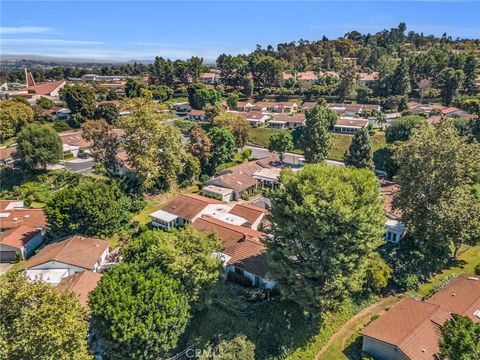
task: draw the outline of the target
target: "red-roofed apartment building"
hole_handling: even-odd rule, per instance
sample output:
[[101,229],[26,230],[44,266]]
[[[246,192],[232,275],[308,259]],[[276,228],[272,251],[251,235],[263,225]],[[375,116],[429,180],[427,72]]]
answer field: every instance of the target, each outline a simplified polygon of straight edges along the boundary
[[450,318],[452,313],[467,316],[476,323],[480,323],[480,278],[463,275],[455,279],[426,301],[419,301],[412,299],[404,299],[382,316],[370,324],[362,331],[363,339],[362,351],[372,355],[379,360],[434,360],[436,355],[439,351],[438,343],[439,337],[438,328]]

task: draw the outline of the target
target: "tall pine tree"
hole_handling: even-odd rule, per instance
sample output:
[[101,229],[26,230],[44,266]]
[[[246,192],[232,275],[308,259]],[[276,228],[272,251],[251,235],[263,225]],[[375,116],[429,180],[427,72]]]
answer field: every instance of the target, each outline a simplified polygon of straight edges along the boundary
[[305,127],[301,143],[304,151],[305,161],[308,163],[319,163],[324,161],[327,157],[331,145],[330,132],[336,122],[337,117],[336,113],[320,105],[317,105],[310,110],[306,112],[306,118]]
[[345,153],[344,161],[346,165],[358,168],[374,169],[373,157],[372,144],[370,136],[367,128],[363,128],[358,130],[353,137],[352,141],[346,154]]

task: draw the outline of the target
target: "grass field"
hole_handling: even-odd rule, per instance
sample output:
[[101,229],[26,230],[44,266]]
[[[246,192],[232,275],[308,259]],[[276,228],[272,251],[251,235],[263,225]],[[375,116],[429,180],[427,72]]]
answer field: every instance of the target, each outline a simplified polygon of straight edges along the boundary
[[[348,149],[352,140],[353,135],[338,134],[332,133],[332,146],[329,153],[329,159],[332,160],[343,161],[344,154]],[[251,128],[249,132],[249,141],[254,144],[264,147],[268,147],[269,140],[271,135],[283,131],[291,131],[289,130],[274,129],[265,127],[260,127],[256,128]],[[385,151],[383,150],[386,144],[385,137],[383,132],[377,132],[372,136],[372,140],[374,155],[374,161],[377,169],[385,169],[384,158],[385,160]]]

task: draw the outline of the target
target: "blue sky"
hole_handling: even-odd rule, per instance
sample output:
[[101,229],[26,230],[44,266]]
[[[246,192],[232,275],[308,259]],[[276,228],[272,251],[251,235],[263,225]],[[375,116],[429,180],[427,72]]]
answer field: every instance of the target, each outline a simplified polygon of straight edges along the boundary
[[302,39],[316,40],[325,35],[330,38],[335,38],[355,29],[362,32],[374,32],[395,26],[401,21],[405,21],[409,30],[440,35],[445,32],[454,37],[480,38],[480,1],[390,1],[386,2],[372,1],[301,2],[297,1],[233,1],[227,2],[213,1],[175,2],[153,1],[133,1],[106,1],[2,1],[0,34],[2,54],[30,54],[57,57],[123,61],[133,59],[150,60],[156,55],[172,58],[185,58],[195,55],[202,56],[209,62],[222,52],[235,53],[246,53],[252,51],[257,44],[265,45]]

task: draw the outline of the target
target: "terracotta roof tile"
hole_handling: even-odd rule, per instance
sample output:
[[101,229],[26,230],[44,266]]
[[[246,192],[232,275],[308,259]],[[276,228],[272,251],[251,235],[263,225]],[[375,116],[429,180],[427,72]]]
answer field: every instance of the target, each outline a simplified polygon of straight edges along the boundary
[[243,218],[251,225],[255,223],[259,218],[263,218],[268,211],[262,208],[253,205],[247,204],[243,204],[237,203],[229,212],[229,213]]
[[16,208],[14,209],[4,210],[0,212],[1,216],[0,221],[0,229],[7,229],[16,228],[22,225],[24,225],[35,228],[46,228],[46,218],[43,209]]
[[88,271],[88,270],[63,278],[58,285],[59,290],[72,290],[76,294],[80,301],[84,305],[88,305],[88,297],[91,292],[95,289],[99,281],[101,280],[102,274],[96,272]]
[[96,238],[86,237],[75,235],[66,239],[52,243],[41,249],[39,253],[29,259],[21,269],[27,269],[52,261],[56,261],[90,270],[94,268],[101,256],[108,247],[108,241]]
[[20,249],[26,244],[35,236],[42,230],[24,225],[22,225],[16,228],[7,230],[7,231],[0,233],[0,242],[1,244],[15,248]]
[[162,210],[178,216],[179,217],[191,221],[201,213],[208,205],[213,204],[223,204],[223,202],[210,198],[194,194],[178,194],[167,203],[162,209]]
[[27,90],[29,93],[32,92],[37,95],[49,95],[60,87],[64,85],[66,81],[62,80],[58,80],[58,81],[47,82],[39,84],[32,86],[25,87],[24,90]]

